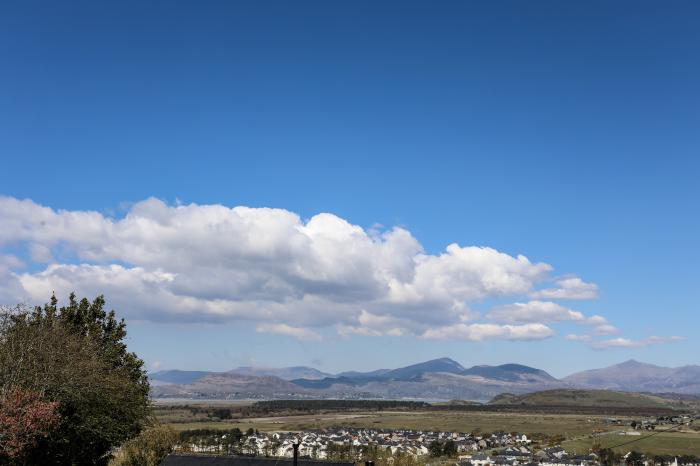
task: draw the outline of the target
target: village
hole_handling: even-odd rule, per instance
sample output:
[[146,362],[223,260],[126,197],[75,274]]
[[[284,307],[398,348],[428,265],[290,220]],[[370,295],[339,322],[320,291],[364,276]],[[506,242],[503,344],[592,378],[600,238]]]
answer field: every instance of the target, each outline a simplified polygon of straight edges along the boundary
[[[596,453],[574,454],[559,446],[545,447],[521,433],[498,432],[486,434],[395,429],[339,428],[313,429],[300,432],[276,432],[266,433],[254,431],[233,433],[193,435],[175,447],[175,451],[193,453],[233,454],[264,457],[293,458],[295,446],[300,457],[318,460],[348,459],[358,462],[371,451],[389,456],[434,457],[448,457],[455,460],[451,464],[462,466],[517,466],[521,465],[560,466],[599,466],[604,462]],[[619,464],[658,465],[658,459],[630,458],[638,453],[632,452],[620,456]],[[672,466],[700,466],[700,459],[681,459],[669,457],[665,464]],[[650,419],[645,422],[633,421],[631,426],[636,429],[658,424]],[[686,421],[682,416],[677,419],[662,419],[658,423],[678,423]]]

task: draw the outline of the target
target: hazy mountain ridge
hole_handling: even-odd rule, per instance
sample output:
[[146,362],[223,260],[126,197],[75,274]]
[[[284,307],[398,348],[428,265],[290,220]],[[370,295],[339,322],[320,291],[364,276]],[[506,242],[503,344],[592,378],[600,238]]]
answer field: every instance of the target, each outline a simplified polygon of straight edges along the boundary
[[280,368],[274,368],[247,366],[241,366],[227,372],[233,374],[256,376],[273,376],[278,377],[284,380],[303,379],[315,380],[333,376],[332,374],[326,373],[314,368],[306,366],[296,366]]
[[[204,397],[225,394],[241,397],[245,394],[258,396],[291,396],[327,398],[412,398],[442,400],[461,399],[486,400],[505,391],[520,393],[564,386],[561,382],[542,370],[515,364],[496,366],[477,366],[467,369],[457,362],[448,358],[441,358],[395,369],[366,372],[347,372],[334,376],[306,367],[272,369],[245,367],[222,373],[191,371],[162,371],[150,375],[154,383],[153,395],[157,397],[186,396]],[[326,376],[322,378],[301,378],[286,380],[281,376],[289,377],[300,372],[309,373],[315,377]]]
[[211,373],[188,384],[171,384],[152,387],[152,394],[155,398],[164,397],[224,399],[233,398],[271,398],[286,397],[303,391],[296,385],[275,376],[252,376],[229,373]]
[[663,392],[685,394],[700,394],[700,365],[688,365],[675,368],[665,367],[631,360],[605,368],[583,371],[567,376],[561,380],[575,387],[641,392],[659,393]]
[[316,398],[365,398],[446,400],[459,399],[486,401],[500,394],[507,393],[515,396],[548,390],[581,388],[656,393],[700,394],[700,366],[688,366],[669,368],[631,361],[606,368],[580,372],[559,380],[543,370],[518,364],[505,364],[497,366],[479,365],[468,368],[449,358],[441,358],[394,369],[384,369],[367,372],[345,372],[333,375],[305,366],[282,368],[258,368],[246,366],[225,372],[183,371],[162,371],[151,374],[153,397],[207,397],[236,398],[291,397]]

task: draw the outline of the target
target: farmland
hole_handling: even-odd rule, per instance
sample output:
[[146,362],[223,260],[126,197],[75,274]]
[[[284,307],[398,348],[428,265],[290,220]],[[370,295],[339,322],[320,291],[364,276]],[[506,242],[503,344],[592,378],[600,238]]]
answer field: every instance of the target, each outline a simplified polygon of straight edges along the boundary
[[633,441],[633,442],[613,449],[617,452],[623,454],[633,449],[649,455],[689,455],[700,456],[700,432],[685,431],[683,432],[663,432],[656,435],[643,434],[638,437],[635,437],[613,433],[598,436],[567,441],[562,443],[562,448],[579,453],[587,453],[595,441],[603,448],[607,448]]
[[429,431],[486,433],[503,431],[524,433],[544,446],[561,443],[564,448],[581,453],[589,452],[592,446],[611,447],[630,441],[630,446],[621,446],[615,451],[623,452],[635,449],[651,455],[678,454],[700,455],[700,433],[695,426],[683,426],[668,432],[640,432],[636,435],[620,435],[636,417],[628,408],[623,409],[624,414],[616,416],[619,424],[609,423],[607,409],[589,412],[591,410],[552,412],[537,406],[512,406],[502,410],[500,406],[438,405],[415,404],[381,405],[348,404],[336,406],[328,402],[300,402],[268,404],[238,401],[199,401],[161,402],[156,405],[155,411],[158,421],[180,431],[203,429],[225,430],[237,428],[244,432],[251,429],[263,432],[292,432],[335,427],[381,429],[404,429]]
[[237,427],[243,430],[250,428],[266,431],[293,431],[336,426],[403,429],[471,432],[477,430],[484,432],[502,431],[511,432],[520,432],[530,435],[536,434],[574,436],[584,435],[599,430],[613,429],[604,423],[604,416],[591,416],[572,414],[549,414],[476,411],[435,411],[429,410],[407,411],[387,411],[327,412],[286,416],[273,415],[269,416],[218,420],[209,415],[224,405],[201,405],[157,407],[157,415],[160,421],[171,425],[178,430],[184,430],[198,428],[217,428],[226,429]]

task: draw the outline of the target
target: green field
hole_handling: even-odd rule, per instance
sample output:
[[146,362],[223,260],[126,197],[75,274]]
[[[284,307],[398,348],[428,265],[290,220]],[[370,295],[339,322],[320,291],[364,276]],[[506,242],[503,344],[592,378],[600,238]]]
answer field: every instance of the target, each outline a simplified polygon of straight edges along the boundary
[[640,409],[647,408],[672,408],[679,405],[679,402],[652,395],[638,393],[618,392],[607,390],[590,390],[556,389],[530,393],[522,395],[502,394],[493,399],[489,404],[516,405],[554,406],[589,407],[603,407]]
[[629,451],[634,450],[650,455],[679,455],[686,454],[700,456],[700,432],[664,432],[647,438],[648,433],[642,433],[641,437],[636,437],[617,434],[607,434],[590,438],[580,439],[564,442],[561,446],[568,450],[584,453],[590,451],[591,445],[595,442],[599,443],[601,447],[608,448],[628,442],[632,442],[614,449],[616,451],[623,454]]
[[597,417],[578,415],[546,415],[526,413],[463,412],[457,411],[438,412],[434,411],[333,413],[236,419],[227,421],[212,421],[203,416],[195,417],[179,410],[159,415],[161,422],[169,424],[178,430],[202,428],[218,428],[225,429],[237,427],[243,430],[250,428],[266,431],[294,431],[335,426],[409,429],[471,432],[478,429],[484,432],[504,431],[511,432],[521,432],[527,434],[563,435],[567,437],[572,437],[589,434],[597,430],[609,430],[613,428],[605,424],[602,417]]

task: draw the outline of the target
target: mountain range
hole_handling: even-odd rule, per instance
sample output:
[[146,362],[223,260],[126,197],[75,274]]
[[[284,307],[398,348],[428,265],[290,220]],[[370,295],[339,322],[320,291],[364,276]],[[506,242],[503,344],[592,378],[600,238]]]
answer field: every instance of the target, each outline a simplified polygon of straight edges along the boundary
[[642,363],[632,360],[606,368],[583,371],[558,380],[543,370],[517,364],[507,364],[495,366],[479,365],[468,368],[449,358],[440,358],[404,367],[363,372],[352,371],[335,374],[326,373],[311,367],[299,366],[281,368],[239,367],[227,372],[185,371],[173,370],[150,373],[153,397],[240,399],[247,398],[343,398],[451,400],[456,399],[486,401],[502,393],[523,394],[544,390],[567,388],[607,389],[636,392],[700,394],[700,366],[694,365],[671,368]]

